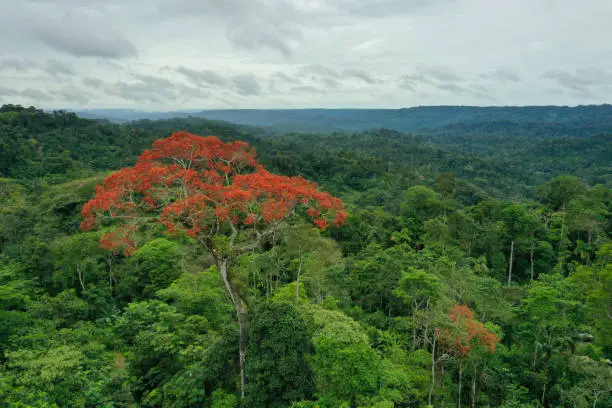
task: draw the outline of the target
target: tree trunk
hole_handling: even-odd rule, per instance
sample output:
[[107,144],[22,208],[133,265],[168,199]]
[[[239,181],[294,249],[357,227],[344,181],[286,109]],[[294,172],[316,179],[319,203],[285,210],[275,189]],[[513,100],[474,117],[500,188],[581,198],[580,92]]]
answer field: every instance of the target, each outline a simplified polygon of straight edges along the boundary
[[435,383],[435,355],[436,337],[434,336],[433,338],[431,356],[431,380],[428,397],[428,405],[432,407],[432,399],[433,391]]
[[597,392],[596,391],[595,396],[593,403],[593,408],[596,408],[597,403],[600,393],[601,392]]
[[444,204],[444,209],[443,228],[443,234],[442,251],[443,255],[445,253],[446,239],[446,234],[447,228],[446,223],[447,225],[447,213],[446,204]]
[[565,205],[563,208],[563,213],[561,225],[560,239],[558,249],[558,263],[562,266],[563,262],[562,261],[562,251],[564,244],[564,240],[565,220],[565,215],[566,217],[565,210]]
[[534,250],[535,242],[532,236],[532,242],[530,252],[530,269],[531,281],[535,280],[534,279],[534,260],[533,262]]
[[462,378],[463,372],[462,368],[462,364],[460,361],[459,366],[459,370],[458,389],[458,394],[457,407],[460,408],[461,408],[461,403],[462,383]]
[[476,384],[477,372],[476,367],[474,364],[474,369],[472,381],[471,400],[471,407],[474,408],[476,407]]
[[246,380],[245,375],[246,349],[248,344],[249,328],[248,314],[245,303],[238,293],[234,285],[229,278],[227,270],[227,259],[217,259],[217,264],[219,271],[228,293],[235,308],[238,320],[240,332],[239,347],[240,378],[241,380],[241,398],[244,399],[245,395],[245,388]]
[[[422,337],[423,341],[423,345],[426,346],[427,341],[428,337],[429,321],[429,317],[426,316],[425,320],[425,324]],[[428,296],[426,303],[426,311],[428,314],[429,310],[429,306],[430,300]]]
[[542,407],[546,407],[545,400],[547,389],[548,382],[549,378],[548,376],[549,366],[550,355],[547,355],[544,363],[544,367],[545,381],[543,386],[543,390],[541,398],[541,403]]
[[111,292],[112,295],[113,291],[113,269],[112,265],[113,261],[112,257],[110,254],[106,256],[106,262],[108,267],[109,279],[109,284]]
[[412,351],[416,350],[417,346],[417,325],[415,321],[416,319],[416,313],[418,309],[417,301],[413,301],[412,318],[413,322],[412,329]]
[[80,265],[78,263],[76,267],[77,274],[81,288],[82,288],[82,292],[85,292],[85,288],[84,273],[83,273]]
[[511,243],[511,248],[509,261],[508,278],[508,285],[509,287],[511,283],[512,273],[513,262],[514,252],[514,240],[512,240]]
[[590,253],[592,241],[593,231],[590,227],[587,234],[587,239],[589,250],[587,253],[587,255],[586,259],[587,265],[590,265],[591,263],[591,258]]
[[297,274],[296,285],[296,305],[298,305],[299,301],[299,288],[301,271],[303,266],[303,256],[301,252],[300,253],[300,261]]

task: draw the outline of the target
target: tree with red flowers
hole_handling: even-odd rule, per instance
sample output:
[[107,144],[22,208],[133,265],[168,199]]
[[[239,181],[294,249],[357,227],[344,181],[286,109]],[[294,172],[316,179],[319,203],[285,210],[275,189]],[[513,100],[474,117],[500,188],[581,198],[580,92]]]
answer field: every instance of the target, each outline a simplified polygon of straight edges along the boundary
[[341,200],[319,189],[317,185],[300,177],[289,177],[272,174],[257,162],[255,151],[242,141],[226,143],[213,136],[203,137],[184,132],[176,132],[167,138],[155,141],[152,149],[143,152],[133,167],[121,169],[105,179],[103,185],[97,187],[95,195],[82,209],[82,229],[89,230],[102,224],[114,227],[101,238],[101,247],[110,250],[121,250],[129,256],[138,245],[138,231],[151,222],[160,223],[171,233],[185,232],[211,254],[236,312],[240,330],[239,356],[242,398],[244,397],[246,348],[248,341],[248,316],[247,305],[239,292],[228,267],[237,256],[256,249],[273,235],[288,217],[303,211],[321,231],[330,225],[340,226],[346,217]]
[[[445,347],[448,353],[455,356],[459,362],[458,401],[458,407],[460,408],[461,404],[461,400],[463,369],[463,363],[477,349],[493,354],[500,339],[497,335],[489,331],[482,323],[475,319],[472,311],[468,306],[457,304],[452,307],[449,312],[450,327],[438,329],[438,334],[440,341]],[[474,403],[475,395],[475,390],[474,388],[472,398]],[[475,381],[473,385],[475,388]]]

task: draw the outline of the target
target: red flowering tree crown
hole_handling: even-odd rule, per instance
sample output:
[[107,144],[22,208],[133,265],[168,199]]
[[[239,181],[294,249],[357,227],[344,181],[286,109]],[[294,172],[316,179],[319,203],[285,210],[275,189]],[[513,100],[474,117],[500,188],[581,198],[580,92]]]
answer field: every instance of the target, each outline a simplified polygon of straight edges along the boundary
[[153,221],[161,223],[171,232],[183,231],[204,243],[211,243],[214,237],[226,237],[237,249],[239,241],[254,242],[296,211],[297,207],[304,207],[308,216],[317,227],[323,230],[330,225],[340,226],[347,218],[341,200],[319,189],[317,185],[300,177],[289,177],[272,174],[257,162],[255,151],[247,143],[239,141],[226,143],[214,136],[203,137],[184,132],[176,132],[167,138],[155,141],[152,149],[143,152],[134,167],[124,168],[108,176],[102,186],[97,186],[95,195],[82,209],[82,229],[87,230],[97,227],[101,220],[119,224],[102,238],[101,243],[105,249],[122,249],[128,254],[135,249],[134,234],[142,224]]
[[490,353],[495,353],[496,345],[500,340],[498,336],[491,332],[480,322],[474,318],[474,315],[470,308],[464,305],[457,304],[450,309],[449,316],[451,323],[451,328],[438,329],[438,334],[442,343],[446,345],[449,350],[460,357],[468,357],[475,348],[481,347]]

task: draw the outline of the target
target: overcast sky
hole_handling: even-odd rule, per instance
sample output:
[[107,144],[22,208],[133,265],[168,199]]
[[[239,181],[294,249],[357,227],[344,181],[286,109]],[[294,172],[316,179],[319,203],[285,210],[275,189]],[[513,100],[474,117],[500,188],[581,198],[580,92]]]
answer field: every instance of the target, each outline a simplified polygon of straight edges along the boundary
[[47,108],[132,108],[155,110],[230,108],[367,107],[395,108],[422,105],[539,105],[546,104],[569,105],[610,102],[612,98],[612,0],[198,0],[0,0],[0,103],[16,103]]

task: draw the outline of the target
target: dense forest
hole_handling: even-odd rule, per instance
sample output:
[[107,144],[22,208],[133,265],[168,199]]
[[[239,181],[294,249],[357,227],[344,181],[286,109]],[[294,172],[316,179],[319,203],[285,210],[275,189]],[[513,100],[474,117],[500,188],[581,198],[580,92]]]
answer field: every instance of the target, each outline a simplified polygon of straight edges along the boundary
[[[251,407],[306,408],[365,407],[612,407],[612,135],[603,124],[610,115],[606,104],[592,118],[589,109],[544,107],[534,118],[517,119],[509,107],[501,117],[460,119],[469,107],[459,107],[457,116],[412,134],[386,128],[316,134],[277,131],[195,117],[117,123],[80,118],[76,114],[5,105],[0,108],[0,407]],[[212,146],[200,172],[168,163],[166,159]],[[120,234],[123,215],[140,216],[136,209],[155,213],[162,222],[129,229],[132,241]],[[234,169],[231,157],[240,157],[245,164]],[[232,205],[228,213],[213,193]],[[181,170],[181,180],[167,176]],[[255,172],[234,175],[248,167]],[[555,114],[552,122],[540,118]]]

